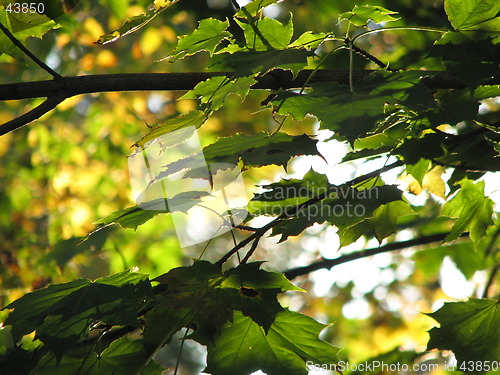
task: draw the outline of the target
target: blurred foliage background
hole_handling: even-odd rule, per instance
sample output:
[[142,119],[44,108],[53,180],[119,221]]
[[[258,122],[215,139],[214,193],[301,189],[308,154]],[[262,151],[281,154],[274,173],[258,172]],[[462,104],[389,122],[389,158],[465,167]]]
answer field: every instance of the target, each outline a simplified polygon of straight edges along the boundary
[[[141,93],[101,93],[71,98],[35,123],[0,138],[0,305],[4,306],[31,290],[81,277],[96,278],[134,266],[154,276],[167,272],[171,268],[189,263],[191,257],[200,257],[204,244],[181,250],[169,215],[161,215],[134,231],[110,227],[85,246],[76,246],[94,227],[96,221],[114,211],[133,205],[127,166],[131,145],[145,134],[149,127],[169,117],[195,109],[195,102],[188,100],[176,101],[184,92],[145,92]],[[398,346],[409,350],[424,351],[428,337],[425,331],[433,326],[433,320],[419,312],[432,312],[443,299],[452,300],[442,289],[440,270],[446,253],[442,251],[416,253],[412,250],[393,255],[387,254],[305,277],[297,282],[310,293],[289,295],[287,303],[293,308],[324,322],[337,322],[325,335],[334,345],[347,348],[340,355],[355,362],[390,351]],[[57,20],[61,27],[49,32],[41,39],[29,38],[27,47],[63,76],[107,73],[158,72],[182,72],[199,71],[208,56],[199,54],[172,64],[161,60],[174,49],[178,37],[194,30],[198,21],[209,16],[223,20],[235,12],[229,0],[180,1],[141,30],[110,44],[95,45],[100,36],[121,26],[124,19],[142,13],[152,5],[150,1],[112,0],[89,0],[80,2],[73,11]],[[371,35],[360,42],[360,46],[394,68],[438,70],[441,62],[424,54],[438,37],[431,33],[399,31]],[[239,132],[248,134],[275,130],[277,125],[269,111],[258,112],[260,103],[268,94],[264,91],[253,91],[242,104],[239,97],[230,97],[222,108],[199,131],[203,146],[219,137]],[[335,232],[316,225],[302,235],[277,246],[273,238],[263,242],[259,257],[270,260],[267,266],[280,271],[309,262],[321,256],[336,256]],[[294,12],[295,36],[307,31],[337,30],[337,34],[345,33],[346,24],[338,24],[337,15],[364,1],[288,0],[267,9],[269,15],[286,21]],[[442,1],[383,0],[370,2],[401,13],[401,20],[392,25],[415,25],[448,28]],[[51,79],[29,59],[24,65],[3,54],[0,58],[1,83]],[[244,176],[249,195],[257,190],[255,185],[287,175],[281,168],[267,167],[245,172]],[[40,101],[0,102],[0,122],[5,122],[25,112]],[[211,243],[205,258],[218,259],[233,242],[227,233]],[[312,134],[316,124],[311,120],[300,123],[289,120],[286,131],[293,134]],[[461,246],[457,244],[455,264],[462,262],[461,273],[473,280],[475,255],[460,260]],[[345,50],[324,61],[323,68],[342,69],[348,68],[348,54]],[[368,61],[356,55],[354,65],[356,69],[375,68]],[[291,163],[287,171],[292,175],[301,165],[299,160]],[[322,46],[323,55],[337,46],[333,41]],[[189,365],[184,371],[196,373],[198,365]],[[422,209],[433,210],[431,197]],[[332,142],[329,147],[338,147],[341,155],[346,150]],[[370,275],[363,280],[355,276],[361,272]],[[195,356],[186,363],[198,361]]]

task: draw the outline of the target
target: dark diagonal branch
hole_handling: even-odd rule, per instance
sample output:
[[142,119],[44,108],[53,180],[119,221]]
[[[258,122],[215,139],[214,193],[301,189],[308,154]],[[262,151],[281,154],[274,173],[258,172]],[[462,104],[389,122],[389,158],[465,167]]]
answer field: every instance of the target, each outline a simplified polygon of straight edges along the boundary
[[245,258],[245,262],[251,256],[257,245],[256,242],[258,242],[263,235],[283,220],[291,217],[295,215],[303,209],[319,202],[324,199],[333,191],[338,191],[338,189],[346,188],[360,183],[364,181],[368,180],[396,167],[403,165],[402,161],[399,160],[391,164],[369,173],[355,178],[341,185],[332,187],[332,190],[329,189],[325,192],[295,207],[285,210],[285,212],[264,226],[258,229],[251,235],[243,240],[237,245],[234,247],[219,260],[216,263],[219,267],[238,251],[254,240],[255,242]]
[[64,96],[53,96],[55,97],[50,97],[42,103],[28,112],[0,126],[0,136],[8,133],[12,131],[16,130],[29,123],[39,118],[53,109],[63,101],[66,99]]
[[[288,270],[283,273],[290,280],[302,275],[305,275],[320,269],[330,269],[335,266],[355,260],[391,251],[400,250],[411,247],[443,241],[449,233],[434,234],[436,235],[423,236],[415,239],[387,244],[379,247],[367,249],[352,253],[332,259],[324,259],[306,266],[299,267]],[[463,233],[461,237],[469,236],[468,233]]]
[[54,78],[59,79],[63,77],[60,75],[42,61],[37,57],[30,51],[18,40],[14,36],[0,21],[0,28],[3,32],[12,42],[15,45],[29,57],[38,65],[43,69],[53,76]]

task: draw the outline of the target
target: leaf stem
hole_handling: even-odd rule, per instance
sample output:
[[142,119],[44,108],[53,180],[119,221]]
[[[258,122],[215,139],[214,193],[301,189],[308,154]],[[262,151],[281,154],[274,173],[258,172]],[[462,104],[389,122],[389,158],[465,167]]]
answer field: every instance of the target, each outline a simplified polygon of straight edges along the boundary
[[421,31],[426,31],[430,32],[443,33],[443,34],[450,31],[451,30],[428,27],[415,27],[401,26],[397,26],[395,27],[383,27],[378,29],[370,30],[361,33],[353,37],[352,37],[351,41],[353,42],[359,38],[367,35],[379,32],[398,30]]

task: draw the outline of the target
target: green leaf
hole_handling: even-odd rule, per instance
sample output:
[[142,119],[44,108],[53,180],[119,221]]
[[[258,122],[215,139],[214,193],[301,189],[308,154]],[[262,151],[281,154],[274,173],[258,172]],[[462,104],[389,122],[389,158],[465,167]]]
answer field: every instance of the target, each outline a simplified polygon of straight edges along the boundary
[[318,335],[326,326],[304,315],[286,310],[278,313],[274,322],[267,333],[250,319],[235,311],[232,323],[228,323],[214,343],[208,345],[208,355],[207,366],[204,372],[220,375],[247,375],[258,370],[271,374],[307,375],[306,361],[318,364],[325,364],[334,366],[337,362],[336,358],[338,349],[319,339]]
[[402,144],[397,147],[394,151],[397,154],[403,156],[405,163],[413,166],[408,168],[417,175],[415,177],[418,181],[427,170],[423,171],[428,160],[432,160],[440,157],[444,155],[444,152],[442,144],[446,139],[446,134],[440,133],[428,133],[420,138],[406,138]]
[[303,47],[309,49],[315,49],[324,41],[328,34],[322,33],[313,33],[310,31],[305,32],[291,44],[287,47]]
[[229,21],[221,21],[211,18],[207,18],[199,21],[199,26],[192,34],[183,36],[179,38],[177,46],[169,58],[169,61],[175,61],[202,51],[207,51],[212,56],[218,45],[224,40],[232,35],[227,31],[225,31],[229,25]]
[[312,198],[320,196],[322,194],[326,194],[330,185],[326,176],[316,172],[312,168],[300,179],[283,179],[276,183],[262,186],[268,191],[255,195],[247,206],[247,210],[254,216],[267,215],[278,216],[286,210],[296,206]]
[[143,367],[149,356],[144,347],[142,340],[132,340],[126,337],[115,341],[99,355],[95,352],[83,353],[76,352],[71,354],[65,355],[60,359],[55,358],[52,354],[47,355],[39,364],[34,373],[42,375],[63,374],[78,374],[93,375],[112,374],[137,375],[139,370],[141,375],[152,374],[159,374],[164,369],[159,365],[152,361],[145,367]]
[[[25,13],[11,13],[6,11],[2,1],[0,8],[0,21],[13,35],[17,40],[24,44],[28,37],[35,37],[40,38],[49,30],[60,27],[55,22],[44,15],[36,13],[37,14]],[[16,47],[3,32],[0,32],[0,56],[4,53],[16,59],[23,60],[24,56],[17,46]]]
[[[132,228],[136,230],[138,226],[143,224],[157,215],[161,213],[170,213],[166,199],[161,198],[144,204],[144,203],[139,206],[133,206],[122,210],[116,211],[97,222],[98,226],[91,234],[108,226],[108,225],[117,224],[124,228]],[[157,209],[163,205],[164,209]],[[151,206],[151,210],[147,208]]]
[[[158,215],[158,214],[176,212],[186,212],[191,208],[198,204],[203,196],[210,195],[205,191],[191,191],[187,192],[182,192],[177,194],[171,198],[165,197],[146,202],[121,210],[116,211],[97,222],[97,228],[89,235],[95,235],[95,233],[110,225],[118,224],[124,228],[131,228],[135,230],[141,225]],[[169,205],[175,208],[173,211],[170,210]],[[205,172],[204,176],[207,177]]]
[[456,217],[458,219],[453,226],[450,234],[446,237],[445,241],[452,241],[459,237],[464,231],[469,230],[471,239],[474,243],[478,242],[486,232],[489,226],[493,224],[492,216],[494,203],[491,199],[484,196],[484,181],[479,181],[475,184],[469,180],[465,179],[460,182],[461,188],[455,196],[444,204],[442,215],[450,217]]
[[[489,361],[497,361],[500,356],[500,307],[498,301],[482,299],[471,299],[466,302],[446,303],[438,310],[428,315],[440,323],[440,328],[434,327],[429,332],[430,338],[426,349],[452,350],[456,356],[458,369],[469,361],[479,363]],[[467,371],[469,373],[482,374],[486,371]]]
[[269,5],[283,1],[284,0],[254,0],[249,3],[240,9],[236,14],[236,16],[241,17],[256,16],[257,13],[263,8]]
[[[464,30],[481,29],[485,28],[487,22],[488,26],[492,24],[491,21],[494,20],[494,25],[498,27],[500,24],[500,18],[497,16],[500,11],[500,3],[495,0],[469,0],[465,1],[461,0],[445,0],[445,11],[452,26],[456,29]],[[494,28],[494,30],[500,30],[500,28]]]
[[168,133],[175,132],[174,136],[169,137],[169,144],[173,145],[184,140],[185,136],[184,132],[177,132],[176,131],[183,129],[190,130],[187,128],[193,127],[196,129],[200,128],[207,119],[207,115],[203,112],[195,110],[183,115],[179,116],[175,118],[167,120],[154,127],[152,131],[151,131],[132,146],[146,148],[148,143]]
[[219,109],[224,103],[227,97],[232,94],[240,95],[242,102],[248,94],[251,85],[255,84],[255,80],[253,76],[245,77],[240,77],[233,79],[222,77],[214,77],[202,82],[198,83],[193,90],[191,90],[181,97],[180,99],[201,99],[201,103],[209,103],[210,108],[213,110]]
[[132,17],[127,20],[124,25],[110,33],[100,36],[96,43],[97,44],[102,44],[102,45],[113,42],[140,29],[146,25],[162,12],[180,0],[173,0],[168,2],[162,6],[148,8],[148,10],[142,14]]
[[265,289],[277,289],[282,292],[291,291],[295,291],[304,292],[304,290],[292,284],[282,273],[270,272],[260,269],[261,265],[265,262],[251,262],[253,263],[241,264],[235,268],[231,268],[224,273],[225,278],[226,278],[222,284],[223,287],[231,287],[239,289],[242,287],[250,288],[258,290]]
[[352,11],[346,12],[339,15],[339,21],[347,20],[351,23],[356,26],[363,26],[367,25],[370,20],[376,23],[389,22],[398,20],[399,18],[392,17],[398,12],[394,12],[380,6],[375,6],[371,5],[357,6],[356,4]]
[[48,314],[53,305],[65,297],[85,286],[90,284],[90,281],[85,279],[78,279],[68,283],[51,285],[46,288],[35,291],[27,294],[3,308],[6,309],[14,309],[6,319],[4,325],[12,325],[12,334],[16,342],[23,336],[34,331],[43,321]]
[[192,169],[185,174],[185,177],[198,178],[207,178],[206,166],[208,165],[212,175],[216,174],[218,169],[218,165],[226,166],[231,165],[236,166],[240,161],[244,163],[244,168],[257,167],[269,165],[277,165],[285,167],[290,159],[295,156],[304,155],[319,155],[316,146],[317,141],[304,134],[299,136],[293,136],[280,132],[271,135],[264,133],[257,134],[252,136],[240,134],[230,137],[224,138],[220,138],[214,143],[203,148],[202,153],[190,156],[167,165],[165,170],[157,177],[162,178],[185,169]]
[[145,348],[150,352],[154,352],[170,340],[174,334],[188,324],[192,314],[170,308],[171,307],[159,305],[147,312],[144,317],[145,327],[143,332],[144,344]]
[[403,216],[415,214],[408,203],[403,201],[398,200],[380,206],[374,211],[373,216],[370,220],[374,227],[377,239],[380,243],[385,238],[398,230],[398,219]]
[[[129,326],[139,327],[138,316],[147,298],[152,298],[153,294],[149,281],[144,280],[133,284],[127,282],[120,286],[111,285],[112,282],[124,282],[123,278],[127,279],[126,275],[120,274],[113,280],[103,280],[107,283],[102,283],[98,280],[75,291],[55,303],[48,311],[47,318],[37,327],[35,338],[43,342],[50,350],[59,355],[65,353],[82,337],[87,335],[92,324],[97,321],[110,325]],[[148,275],[141,275],[139,279],[144,279]]]
[[272,70],[281,68],[282,69],[292,71],[294,78],[300,70],[307,66],[307,58],[314,55],[313,53],[304,48],[297,48],[289,48],[277,50],[259,51],[247,51],[239,49],[233,53],[226,53],[216,56],[214,63],[224,68],[234,70],[234,75],[243,76],[248,76],[255,73],[262,75]]
[[452,31],[444,34],[439,40],[435,42],[431,51],[431,55],[442,59],[448,71],[460,79],[465,84],[473,88],[481,84],[486,84],[494,77],[499,75],[498,70],[498,52],[500,47],[491,41],[492,35],[488,38],[488,34],[481,34],[481,38],[479,38],[469,32]]
[[351,91],[348,86],[329,83],[312,84],[313,91],[309,93],[281,92],[272,102],[278,109],[278,113],[283,115],[290,114],[295,119],[300,121],[308,114],[316,116],[321,122],[321,127],[336,132],[340,137],[345,138],[353,145],[354,141],[361,136],[365,136],[376,127],[377,122],[385,117],[385,103],[399,103],[414,108],[427,108],[432,105],[432,98],[429,91],[422,85],[418,72],[393,74],[377,73],[357,82]]
[[408,164],[406,165],[406,169],[407,173],[413,176],[418,183],[422,186],[423,180],[427,172],[431,166],[431,164],[430,160],[420,158],[420,160],[416,163],[412,165],[413,164]]
[[56,351],[64,351],[81,337],[87,333],[88,324],[93,320],[106,321],[111,324],[137,324],[137,312],[144,298],[152,295],[147,275],[128,270],[117,274],[93,281],[81,279],[69,283],[53,285],[27,294],[8,305],[5,309],[14,309],[5,320],[5,325],[12,325],[12,334],[16,341],[36,329],[38,337]]
[[291,17],[287,24],[283,24],[276,20],[265,17],[259,20],[251,20],[247,22],[236,21],[243,30],[246,42],[245,46],[248,50],[255,51],[264,51],[285,49],[290,42],[293,32],[293,23]]
[[278,293],[289,291],[303,291],[289,282],[282,274],[260,270],[261,262],[245,264],[230,269],[223,273],[218,266],[205,261],[196,261],[192,266],[175,268],[153,280],[167,286],[167,290],[162,294],[166,307],[172,310],[171,315],[175,311],[183,311],[192,312],[193,319],[200,326],[204,327],[204,332],[198,331],[198,339],[202,340],[200,335],[209,341],[213,339],[217,333],[226,322],[230,321],[234,310],[240,311],[262,327],[267,331],[273,322],[276,315],[282,309],[277,299]]

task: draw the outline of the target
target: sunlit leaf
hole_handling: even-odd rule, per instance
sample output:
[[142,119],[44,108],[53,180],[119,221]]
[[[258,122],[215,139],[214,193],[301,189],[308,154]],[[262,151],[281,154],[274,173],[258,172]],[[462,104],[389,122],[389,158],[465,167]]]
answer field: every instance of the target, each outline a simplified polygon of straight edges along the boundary
[[211,18],[207,18],[199,22],[199,26],[192,34],[183,36],[179,38],[177,46],[169,58],[170,61],[175,61],[184,57],[192,55],[202,51],[207,51],[212,55],[219,44],[231,35],[229,32],[225,31],[229,25],[229,21],[221,21]]
[[322,33],[313,33],[309,31],[304,33],[292,43],[287,47],[303,47],[309,49],[314,49],[318,47],[325,39],[327,35],[328,34]]
[[181,99],[192,99],[199,98],[202,103],[209,103],[211,109],[216,110],[220,108],[224,103],[228,95],[235,94],[240,95],[242,100],[244,100],[248,93],[251,85],[255,83],[255,78],[251,76],[249,77],[240,77],[233,79],[225,77],[213,77],[196,85],[194,89],[185,94]]
[[110,225],[117,224],[124,228],[131,228],[135,230],[139,226],[161,213],[171,213],[169,206],[175,207],[174,212],[185,212],[199,203],[201,198],[209,194],[208,192],[200,191],[191,191],[189,192],[179,193],[171,198],[160,198],[146,202],[121,210],[115,212],[97,222],[98,226],[97,231]]
[[[150,142],[166,134],[174,132],[181,129],[192,127],[197,129],[203,125],[207,118],[207,115],[200,111],[196,110],[172,119],[169,119],[159,124],[153,128],[154,129],[134,144],[137,147],[147,147],[148,142]],[[173,135],[179,137],[179,141],[184,140],[184,133],[178,132]],[[173,145],[177,142],[172,137],[169,137],[169,144]]]
[[449,235],[447,236],[446,241],[453,241],[467,229],[470,233],[471,239],[475,242],[479,241],[486,232],[487,228],[493,224],[492,216],[494,203],[491,199],[484,196],[484,181],[480,181],[474,184],[472,181],[465,179],[460,182],[461,188],[455,196],[444,204],[443,211],[444,216],[454,217],[458,218],[453,227]]
[[339,15],[339,21],[347,20],[351,23],[356,26],[362,26],[367,25],[369,21],[374,21],[372,22],[378,23],[394,21],[400,19],[392,16],[398,13],[394,12],[380,6],[368,5],[358,6],[356,4],[352,11],[346,12]]
[[396,232],[398,228],[397,226],[399,218],[406,215],[410,215],[414,213],[409,204],[406,202],[398,200],[380,206],[374,211],[373,216],[370,221],[374,226],[376,236],[379,241],[380,242],[391,234]]
[[293,34],[293,23],[291,18],[285,25],[276,20],[265,17],[263,19],[247,22],[236,21],[244,32],[246,43],[246,48],[253,51],[264,51],[276,49],[283,49],[287,47]]
[[[281,234],[280,242],[284,241],[290,236],[296,236],[315,223],[321,224],[326,221],[342,229],[350,227],[368,218],[372,217],[375,210],[381,205],[401,199],[402,192],[394,186],[380,186],[359,191],[352,188],[330,188],[329,193],[329,197],[322,200],[317,203],[306,206],[295,214],[289,219],[281,222],[273,227],[272,235]],[[284,210],[275,210],[274,214],[280,215]]]
[[[483,23],[488,23],[488,26],[495,26],[494,30],[500,30],[500,17],[497,16],[500,11],[500,5],[498,1],[494,0],[469,0],[465,1],[459,0],[445,0],[445,10],[448,16],[450,22],[455,29],[465,30],[476,29],[484,29]],[[495,24],[487,21],[491,21],[495,20]]]
[[[40,38],[49,30],[60,27],[55,22],[44,15],[38,14],[23,13],[21,12],[17,13],[9,12],[5,10],[4,4],[0,4],[0,22],[12,33],[15,38],[24,44],[28,37],[35,37]],[[13,57],[21,60],[24,58],[23,54],[4,33],[0,31],[0,56],[4,53]]]

